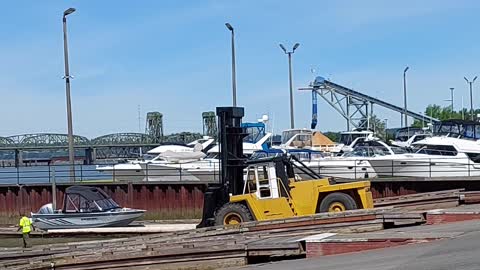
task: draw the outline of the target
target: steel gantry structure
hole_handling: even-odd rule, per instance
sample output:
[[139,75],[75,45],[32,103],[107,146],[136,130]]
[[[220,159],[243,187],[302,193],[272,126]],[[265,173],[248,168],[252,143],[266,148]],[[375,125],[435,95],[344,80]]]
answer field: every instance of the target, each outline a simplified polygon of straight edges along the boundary
[[[374,105],[380,106],[404,115],[405,110],[403,108],[359,92],[329,81],[322,77],[318,76],[308,87],[298,89],[312,91],[312,102],[313,106],[312,111],[312,128],[316,127],[317,117],[317,101],[316,97],[317,95],[321,97],[347,120],[347,130],[350,130],[352,127],[357,128],[368,129],[371,125],[370,120],[373,115],[373,111]],[[436,123],[441,121],[435,118],[408,110],[407,109],[406,115],[418,120]]]

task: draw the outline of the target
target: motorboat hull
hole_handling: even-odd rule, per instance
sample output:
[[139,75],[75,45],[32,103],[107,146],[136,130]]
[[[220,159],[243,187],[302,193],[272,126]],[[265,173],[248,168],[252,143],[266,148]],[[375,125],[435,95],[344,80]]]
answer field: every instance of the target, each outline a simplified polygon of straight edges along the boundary
[[150,162],[141,162],[120,164],[116,164],[112,166],[98,166],[97,171],[111,174],[113,181],[158,181],[162,182],[193,181],[213,181],[219,179],[219,159],[204,159],[198,161],[182,163]]
[[[374,178],[378,176],[375,171],[371,166],[368,160],[352,159],[330,158],[323,159],[325,160],[315,161],[303,162],[304,164],[318,174],[324,177],[330,177],[348,179],[359,179]],[[298,173],[303,180],[306,176],[305,174],[299,171]]]
[[32,213],[32,219],[34,226],[42,230],[61,229],[95,228],[102,227],[119,227],[126,226],[135,220],[143,216],[146,210],[126,209],[121,209],[117,211],[100,212],[78,213],[52,213],[48,214]]
[[437,177],[447,177],[470,176],[480,176],[480,165],[473,162],[467,157],[454,157],[448,158],[442,157],[428,156],[426,157],[405,157],[393,159],[371,159],[370,163],[378,175],[382,177],[420,177],[424,178]]
[[147,166],[142,163],[142,171],[147,175],[144,180],[149,181],[183,181],[215,181],[219,179],[219,167],[220,167],[218,159],[205,159],[203,160],[189,163],[173,164],[150,164]]

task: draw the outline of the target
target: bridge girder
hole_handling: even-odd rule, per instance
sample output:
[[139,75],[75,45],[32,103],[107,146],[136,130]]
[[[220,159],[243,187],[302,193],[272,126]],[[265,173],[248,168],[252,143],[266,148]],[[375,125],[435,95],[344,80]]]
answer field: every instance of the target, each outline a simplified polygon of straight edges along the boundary
[[130,144],[150,144],[159,143],[158,138],[152,136],[147,134],[141,133],[117,133],[105,135],[95,138],[91,140],[92,145],[109,145]]
[[0,137],[0,147],[5,146],[9,146],[14,144],[14,141],[11,139],[7,137]]
[[[12,141],[15,146],[23,147],[30,146],[59,146],[68,145],[68,134],[43,133],[38,133],[34,134],[25,134],[6,137]],[[74,135],[74,145],[89,145],[91,141],[87,138],[79,135]]]

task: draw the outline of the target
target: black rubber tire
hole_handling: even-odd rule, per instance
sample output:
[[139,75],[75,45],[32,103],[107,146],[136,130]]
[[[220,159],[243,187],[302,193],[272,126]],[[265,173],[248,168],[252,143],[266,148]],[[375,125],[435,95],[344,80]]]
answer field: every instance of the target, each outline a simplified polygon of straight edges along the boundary
[[253,221],[253,219],[252,215],[250,211],[245,205],[238,203],[228,203],[223,206],[218,210],[216,211],[215,216],[215,224],[216,226],[221,225],[230,225],[228,224],[224,224],[225,217],[228,215],[233,214],[237,215],[241,219],[240,223],[251,221]]
[[331,204],[336,203],[342,203],[345,207],[346,210],[353,210],[358,209],[358,207],[354,199],[349,195],[345,193],[337,192],[329,194],[321,201],[319,208],[319,212],[328,212],[329,209]]

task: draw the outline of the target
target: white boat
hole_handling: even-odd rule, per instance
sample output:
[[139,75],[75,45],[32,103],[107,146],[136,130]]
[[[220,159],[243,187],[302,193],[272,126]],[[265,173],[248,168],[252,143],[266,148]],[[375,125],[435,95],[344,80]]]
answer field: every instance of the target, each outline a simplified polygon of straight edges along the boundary
[[[219,161],[218,156],[219,150],[218,146],[209,144],[209,150],[204,153],[200,150],[207,148],[204,146],[200,147],[192,142],[189,146],[196,145],[195,147],[177,147],[176,145],[160,146],[148,152],[150,154],[157,154],[154,158],[145,160],[136,160],[121,164],[117,164],[109,166],[97,166],[98,171],[111,173],[115,181],[210,181],[218,179],[219,169]],[[244,154],[248,156],[258,150],[266,148],[266,143],[272,135],[272,133],[263,133],[256,134],[257,136],[247,136],[243,143]],[[264,123],[253,123],[257,126],[264,126]],[[251,123],[248,127],[255,126]],[[175,153],[174,150],[180,150]]]
[[369,139],[373,139],[373,132],[366,130],[360,130],[348,131],[340,133],[340,138],[338,142],[333,142],[320,132],[309,129],[290,129],[282,132],[282,141],[280,145],[272,147],[278,149],[308,149],[320,151],[334,155],[336,155],[351,151],[364,140]]
[[[143,159],[131,160],[126,163],[120,163],[112,165],[97,165],[96,170],[100,172],[105,172],[111,174],[114,180],[123,181],[138,181],[147,180],[148,170],[148,164],[184,163],[186,163],[199,160],[207,156],[204,152],[211,148],[214,141],[212,137],[204,136],[203,138],[196,140],[185,145],[161,145],[147,152]],[[171,179],[173,174],[174,175],[179,173],[170,171],[156,172],[165,176],[165,180]],[[155,172],[150,171],[150,174],[154,174]]]
[[59,229],[94,228],[99,227],[111,227],[126,226],[143,215],[145,210],[125,208],[120,207],[115,201],[102,190],[96,187],[80,186],[72,186],[66,189],[63,202],[63,209],[59,210],[54,210],[51,203],[42,206],[37,213],[31,213],[34,226],[42,230]]
[[[347,179],[353,179],[376,178],[377,174],[370,164],[370,159],[382,156],[390,156],[407,153],[406,151],[397,147],[391,147],[377,138],[373,137],[368,138],[362,137],[355,142],[356,146],[352,151],[345,153],[341,156],[326,156],[321,152],[308,149],[273,149],[257,152],[253,158],[260,158],[274,155],[278,155],[286,153],[294,155],[308,167],[322,176]],[[304,178],[303,174],[299,172],[300,176]]]
[[424,139],[432,136],[432,133],[431,133],[429,128],[401,128],[396,131],[394,140],[390,140],[390,144],[392,145],[409,149],[413,148],[413,143]]
[[[218,145],[217,145],[208,150],[206,158],[186,163],[163,163],[149,164],[148,166],[150,170],[156,170],[155,175],[148,177],[150,181],[161,180],[162,177],[168,176],[172,178],[177,174],[177,181],[214,181],[219,180],[220,162],[218,157],[219,151]],[[266,149],[266,142],[272,135],[271,133],[267,133],[253,144],[247,137],[243,143],[243,154],[248,157],[249,157],[259,150]]]
[[480,176],[480,143],[478,140],[480,137],[480,124],[477,122],[461,120],[447,120],[436,124],[433,128],[433,136],[416,142],[412,144],[415,148],[416,152],[412,154],[407,154],[390,157],[376,158],[370,161],[376,172],[381,176],[387,176],[394,177],[398,176],[411,177],[446,177],[469,176]]
[[197,152],[204,151],[204,152],[208,151],[209,147],[213,146],[214,140],[215,142],[214,138],[208,136],[204,136],[203,138],[193,141],[185,145],[161,145],[148,151],[147,153],[153,155],[158,155],[167,152],[181,153],[184,152]]
[[339,142],[338,140],[336,147],[330,152],[337,153],[343,153],[352,151],[353,149],[361,143],[366,140],[372,140],[375,138],[373,132],[369,130],[352,130],[354,131],[349,131],[341,132]]
[[324,135],[321,132],[309,129],[290,129],[282,131],[281,141],[280,145],[271,146],[275,149],[283,149],[287,150],[296,149],[308,149],[312,150],[325,152],[329,152],[337,147],[337,145]]
[[442,136],[435,136],[413,143],[418,150],[414,153],[383,157],[371,158],[370,163],[379,176],[398,177],[445,177],[468,176],[480,176],[480,144],[478,141]]

